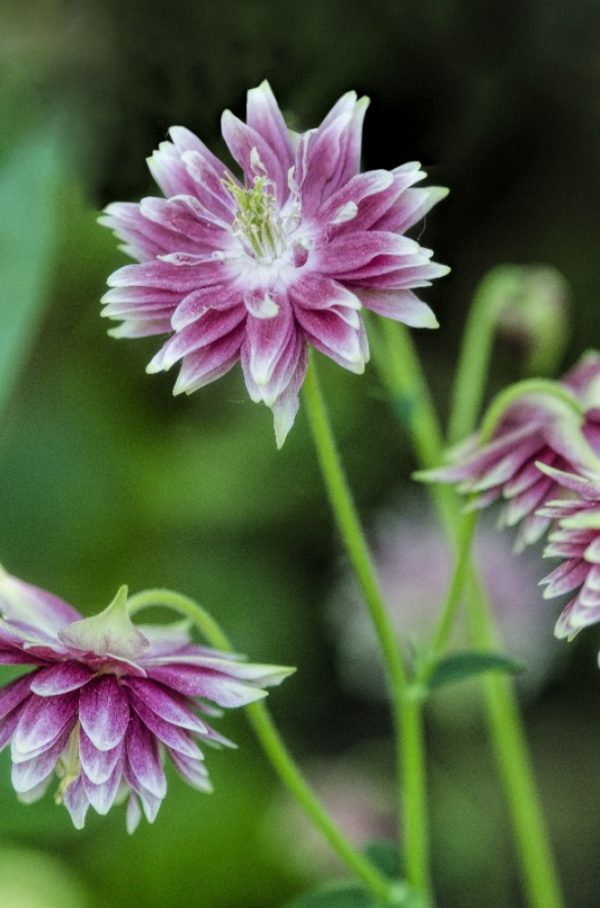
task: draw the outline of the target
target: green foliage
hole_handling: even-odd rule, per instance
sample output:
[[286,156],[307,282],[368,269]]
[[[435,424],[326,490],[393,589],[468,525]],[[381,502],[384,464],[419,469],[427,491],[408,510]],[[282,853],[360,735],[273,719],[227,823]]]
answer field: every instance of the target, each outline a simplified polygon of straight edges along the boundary
[[60,218],[58,195],[62,172],[60,142],[56,129],[50,128],[22,137],[4,153],[0,165],[0,296],[2,303],[0,310],[0,414],[6,404],[19,373],[30,351],[31,343],[45,303],[48,299],[47,279],[57,246]]
[[431,690],[436,688],[468,679],[485,672],[495,671],[514,674],[524,671],[524,664],[504,654],[472,651],[452,655],[440,661],[429,678],[428,685]]

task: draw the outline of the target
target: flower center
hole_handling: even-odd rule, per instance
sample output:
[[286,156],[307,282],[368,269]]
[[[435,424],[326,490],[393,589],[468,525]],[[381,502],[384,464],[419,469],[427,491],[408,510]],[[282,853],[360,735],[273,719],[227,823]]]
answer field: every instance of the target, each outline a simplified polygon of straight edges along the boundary
[[267,172],[255,147],[251,152],[251,166],[253,174],[252,186],[240,187],[228,173],[222,182],[236,202],[237,210],[233,225],[233,232],[239,238],[247,253],[261,263],[270,264],[283,255],[286,245],[286,234],[285,225],[278,208],[273,181],[269,179]]

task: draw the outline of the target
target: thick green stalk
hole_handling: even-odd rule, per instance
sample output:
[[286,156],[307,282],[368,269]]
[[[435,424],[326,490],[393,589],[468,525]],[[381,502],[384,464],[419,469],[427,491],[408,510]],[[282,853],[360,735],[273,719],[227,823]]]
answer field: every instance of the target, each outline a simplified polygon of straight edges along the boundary
[[[356,851],[336,825],[310,788],[282,740],[264,703],[256,701],[245,708],[251,724],[267,756],[276,772],[338,855],[384,905],[394,905],[395,886],[381,874],[369,860]],[[165,606],[192,620],[200,632],[212,646],[226,652],[232,652],[233,648],[229,640],[218,624],[200,605],[190,598],[176,592],[164,589],[151,589],[133,595],[129,600],[129,609],[132,614],[148,606]]]
[[[485,705],[493,745],[509,809],[523,880],[529,903],[534,908],[563,908],[564,904],[554,860],[537,791],[526,740],[513,689],[507,678],[487,674],[482,679]],[[385,355],[387,361],[379,364],[380,371],[393,398],[406,397],[415,404],[408,425],[417,455],[423,467],[438,465],[442,459],[441,430],[429,396],[422,393],[424,378],[409,332],[400,325],[386,326],[388,342]],[[474,644],[486,649],[497,644],[498,637],[485,593],[475,571],[472,567],[465,588],[471,636]],[[432,487],[431,492],[455,550],[470,516],[461,514],[461,505],[457,494],[447,486],[442,497]],[[480,357],[480,368],[487,369],[489,353]],[[477,378],[473,398],[479,400],[481,383]],[[383,351],[379,345],[374,345],[375,356],[379,358]],[[471,430],[465,418],[453,425],[467,426],[466,431]],[[466,387],[459,400],[466,400]],[[476,360],[470,354],[470,369]],[[389,367],[390,359],[395,361],[394,368]],[[473,413],[479,408],[473,405]]]
[[419,894],[430,900],[428,815],[426,806],[425,763],[421,704],[407,696],[407,677],[394,631],[380,591],[372,561],[337,449],[325,404],[321,392],[313,359],[304,384],[304,399],[319,461],[337,525],[354,570],[378,636],[386,668],[394,716],[396,743],[399,760],[398,773],[398,803],[405,805],[399,828],[404,829],[404,859],[408,881]]

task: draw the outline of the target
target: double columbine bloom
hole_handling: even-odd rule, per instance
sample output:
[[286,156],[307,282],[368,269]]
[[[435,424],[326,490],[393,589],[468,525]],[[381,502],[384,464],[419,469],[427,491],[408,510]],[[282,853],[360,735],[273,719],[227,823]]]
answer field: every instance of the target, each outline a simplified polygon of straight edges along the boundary
[[136,828],[143,812],[152,823],[167,791],[163,760],[166,753],[184,780],[200,791],[212,790],[199,745],[232,745],[206,722],[206,716],[219,715],[219,709],[243,706],[266,695],[263,688],[278,684],[292,671],[286,668],[245,663],[240,657],[191,643],[186,624],[136,626],[130,620],[124,586],[106,611],[87,619],[71,606],[51,594],[2,572],[0,576],[0,664],[34,667],[0,690],[0,749],[11,743],[13,785],[22,801],[33,802],[43,795],[54,777],[58,777],[55,799],[66,806],[76,827],[82,829],[89,806],[104,815],[115,802],[127,801],[126,820],[130,833]]
[[450,455],[452,463],[424,474],[424,478],[457,484],[460,490],[471,494],[472,499],[468,507],[482,508],[499,498],[505,499],[499,522],[503,526],[521,523],[516,545],[518,549],[541,538],[551,525],[544,557],[562,559],[562,563],[540,582],[545,587],[544,598],[551,598],[575,592],[558,619],[555,629],[556,637],[572,639],[582,628],[600,621],[600,355],[592,352],[585,355],[560,383],[580,405],[581,415],[571,412],[550,396],[525,394],[509,406],[489,443],[479,446],[477,435],[455,448]]
[[140,263],[119,268],[109,279],[103,314],[122,323],[112,333],[120,338],[170,333],[170,337],[147,367],[153,373],[182,363],[174,391],[190,393],[223,375],[240,359],[249,397],[272,408],[278,447],[284,442],[298,408],[298,393],[307,368],[307,345],[311,345],[351,372],[361,373],[370,354],[360,311],[363,307],[412,326],[437,327],[434,314],[413,292],[449,270],[431,261],[431,252],[403,235],[447,192],[443,188],[411,188],[426,175],[415,162],[394,169],[360,173],[362,124],[368,101],[348,92],[334,106],[319,127],[298,135],[288,130],[269,85],[265,82],[248,92],[246,124],[226,110],[222,119],[222,135],[244,178],[240,181],[192,132],[177,126],[149,160],[150,171],[166,198],[145,197],[139,204],[110,204],[101,220],[124,242],[123,249]]
[[551,471],[541,472],[538,463],[566,472],[598,467],[600,452],[600,355],[588,352],[560,383],[570,392],[581,406],[584,416],[580,419],[553,398],[542,395],[523,395],[507,409],[490,442],[481,446],[476,435],[455,447],[449,454],[450,462],[441,468],[422,474],[431,480],[458,484],[459,491],[473,495],[469,507],[482,508],[499,499],[504,500],[499,522],[503,528],[520,525],[515,544],[517,552],[540,539],[549,527],[551,517],[539,510],[544,503],[560,494],[560,487]]

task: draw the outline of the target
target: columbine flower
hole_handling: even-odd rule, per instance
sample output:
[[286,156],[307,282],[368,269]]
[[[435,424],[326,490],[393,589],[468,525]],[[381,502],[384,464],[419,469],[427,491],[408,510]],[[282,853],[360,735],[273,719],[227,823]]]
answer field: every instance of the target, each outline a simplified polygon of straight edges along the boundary
[[66,806],[76,827],[82,829],[89,806],[104,815],[115,802],[127,801],[127,829],[131,832],[138,826],[142,808],[149,822],[153,822],[167,790],[162,758],[167,752],[180,775],[192,786],[202,791],[212,790],[196,739],[208,745],[232,745],[208,725],[203,716],[219,715],[218,707],[239,707],[267,695],[262,688],[280,683],[291,671],[277,666],[247,664],[238,657],[191,643],[186,624],[162,626],[135,626],[128,616],[126,587],[122,587],[109,607],[98,615],[85,619],[71,606],[51,594],[2,572],[0,579],[0,664],[35,666],[33,670],[0,689],[0,749],[11,742],[12,782],[21,800],[30,803],[43,796],[55,773],[59,779],[56,801]]
[[489,443],[480,448],[476,434],[449,451],[450,464],[421,474],[428,480],[457,483],[459,490],[474,495],[469,507],[482,508],[499,498],[506,500],[500,515],[500,527],[521,525],[515,543],[517,552],[541,538],[551,521],[536,510],[557,494],[558,487],[553,476],[539,471],[536,461],[563,471],[584,469],[597,466],[596,455],[600,455],[600,355],[592,352],[583,356],[579,362],[562,380],[562,384],[572,392],[585,410],[584,421],[579,421],[552,398],[540,395],[525,395],[508,408]]
[[556,521],[555,528],[549,535],[544,557],[563,559],[562,563],[540,582],[545,585],[544,598],[552,598],[577,590],[576,594],[564,608],[556,624],[555,633],[557,637],[572,639],[582,628],[600,621],[600,476],[580,475],[560,471],[541,465],[541,469],[560,487],[575,496],[547,502],[540,512],[541,516],[550,521]]
[[170,129],[171,142],[164,142],[149,160],[150,171],[166,198],[143,198],[140,204],[110,204],[101,220],[126,244],[121,248],[141,263],[120,268],[109,278],[103,314],[123,323],[111,333],[119,337],[173,334],[147,367],[153,373],[183,363],[173,393],[190,393],[223,375],[240,359],[251,400],[264,403],[273,410],[277,443],[281,446],[294,420],[307,363],[308,343],[348,370],[361,374],[368,357],[368,345],[360,313],[362,306],[412,326],[437,327],[435,316],[412,292],[449,270],[430,261],[432,253],[402,235],[447,193],[442,188],[410,189],[425,175],[414,162],[393,169],[359,173],[362,124],[368,101],[349,91],[334,106],[319,127],[298,135],[288,130],[268,82],[248,92],[246,124],[226,110],[222,118],[222,135],[244,176],[241,182],[195,135],[180,126]]

